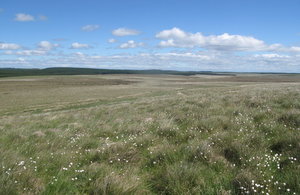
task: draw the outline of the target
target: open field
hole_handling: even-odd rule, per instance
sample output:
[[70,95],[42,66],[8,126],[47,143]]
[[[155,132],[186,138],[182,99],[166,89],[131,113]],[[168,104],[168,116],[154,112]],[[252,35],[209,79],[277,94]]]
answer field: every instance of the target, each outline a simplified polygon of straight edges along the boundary
[[300,194],[300,75],[268,75],[243,74],[235,76],[195,75],[190,76],[168,75],[100,75],[78,76],[44,76],[10,77],[0,79],[0,194],[225,194]]

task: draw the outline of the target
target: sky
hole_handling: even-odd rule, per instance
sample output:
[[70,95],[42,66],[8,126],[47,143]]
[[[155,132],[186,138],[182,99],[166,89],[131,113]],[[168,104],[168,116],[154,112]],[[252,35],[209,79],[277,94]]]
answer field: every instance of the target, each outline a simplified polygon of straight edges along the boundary
[[0,5],[0,68],[27,68],[72,67],[123,69],[159,69],[170,70],[260,72],[283,72],[300,73],[300,0],[139,0],[1,0]]

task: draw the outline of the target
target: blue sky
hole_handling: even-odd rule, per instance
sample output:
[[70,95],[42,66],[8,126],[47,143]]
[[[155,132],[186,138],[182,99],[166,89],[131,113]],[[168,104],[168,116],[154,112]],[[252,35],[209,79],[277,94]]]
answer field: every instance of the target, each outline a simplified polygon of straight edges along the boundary
[[197,0],[106,0],[8,0],[2,0],[0,4],[0,68],[6,67],[39,68],[63,66],[68,67],[112,68],[133,69],[162,69],[185,70],[238,71],[289,72],[300,72],[300,0],[232,0],[228,1],[218,0],[201,1]]

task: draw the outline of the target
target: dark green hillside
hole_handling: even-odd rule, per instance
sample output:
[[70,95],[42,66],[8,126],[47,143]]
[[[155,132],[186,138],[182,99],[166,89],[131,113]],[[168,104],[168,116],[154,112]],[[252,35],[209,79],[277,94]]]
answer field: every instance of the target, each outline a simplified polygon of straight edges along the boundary
[[[133,70],[111,69],[102,69],[80,68],[67,68],[57,67],[57,68],[35,69],[22,69],[6,68],[0,69],[0,77],[24,76],[29,76],[50,75],[86,75],[107,74],[161,74],[182,75],[193,75],[197,74],[214,75],[220,75],[225,73],[219,73],[207,71],[183,71],[161,70]],[[228,73],[225,74],[228,75]]]

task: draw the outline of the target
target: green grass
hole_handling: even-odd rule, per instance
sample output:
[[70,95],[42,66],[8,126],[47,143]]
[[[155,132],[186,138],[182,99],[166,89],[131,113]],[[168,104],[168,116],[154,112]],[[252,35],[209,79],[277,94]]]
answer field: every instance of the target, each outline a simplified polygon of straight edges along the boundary
[[[50,81],[52,77],[36,77],[0,80],[1,115],[0,120],[0,194],[225,194],[300,194],[300,124],[300,82],[284,82],[274,75],[269,83],[249,81],[247,76],[244,83],[241,77],[237,83],[236,78],[220,77],[149,76],[125,75],[115,76],[105,76],[59,77],[65,84]],[[118,79],[122,84],[113,85],[109,79]],[[82,86],[81,78],[90,84]],[[76,80],[75,85],[70,85],[72,79]]]
[[30,69],[0,68],[0,77],[6,77],[27,76],[31,76],[54,75],[87,75],[110,74],[151,74],[155,75],[160,74],[179,75],[183,75],[187,76],[199,74],[206,75],[224,75],[222,74],[230,75],[234,75],[234,73],[213,72],[209,71],[184,71],[162,70],[156,69],[150,70],[137,70],[115,69],[102,69],[82,68],[60,67],[52,67],[54,68],[36,69]]

